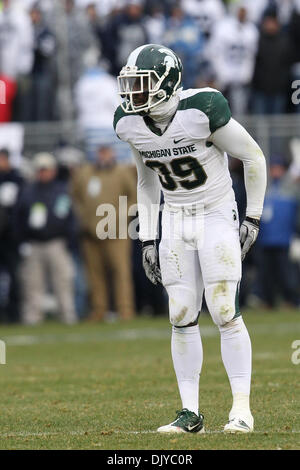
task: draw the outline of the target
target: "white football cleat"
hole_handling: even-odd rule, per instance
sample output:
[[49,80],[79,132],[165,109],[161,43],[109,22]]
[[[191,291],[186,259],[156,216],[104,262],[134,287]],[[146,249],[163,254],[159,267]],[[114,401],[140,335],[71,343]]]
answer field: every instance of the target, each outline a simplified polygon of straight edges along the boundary
[[251,415],[243,416],[243,415],[230,418],[228,423],[224,426],[224,432],[233,434],[236,433],[249,433],[253,432],[254,426],[254,420],[252,415],[250,414]]
[[157,429],[157,432],[162,433],[205,433],[204,429],[203,420],[204,418],[202,414],[197,415],[193,412],[189,411],[189,410],[185,408],[182,410],[177,412],[177,416],[175,420],[171,423],[167,425],[162,426]]

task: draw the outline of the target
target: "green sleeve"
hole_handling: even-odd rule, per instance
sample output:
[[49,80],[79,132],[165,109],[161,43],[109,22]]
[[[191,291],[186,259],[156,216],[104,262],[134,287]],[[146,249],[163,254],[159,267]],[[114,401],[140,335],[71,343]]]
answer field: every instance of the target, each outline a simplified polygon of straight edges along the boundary
[[231,113],[229,105],[227,99],[220,93],[215,93],[212,99],[211,104],[208,110],[207,114],[209,118],[210,131],[213,133],[218,129],[224,126],[228,123],[231,118]]
[[114,116],[113,125],[115,131],[118,137],[120,138],[117,133],[116,131],[116,127],[118,123],[121,118],[126,116],[126,114],[123,110],[121,106],[118,106],[118,107],[115,112]]
[[185,110],[193,108],[201,111],[206,114],[209,120],[209,125],[211,134],[217,130],[217,129],[227,124],[231,117],[231,113],[228,102],[224,96],[220,92],[216,91],[203,91],[182,100],[180,102],[178,109],[181,110]]

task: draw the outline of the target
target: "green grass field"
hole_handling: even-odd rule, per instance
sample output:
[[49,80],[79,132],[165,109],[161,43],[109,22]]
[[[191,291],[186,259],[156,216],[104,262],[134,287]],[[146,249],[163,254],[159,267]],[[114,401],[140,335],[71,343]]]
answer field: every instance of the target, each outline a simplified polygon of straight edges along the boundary
[[291,345],[294,340],[300,340],[300,314],[291,312],[250,312],[243,315],[253,341],[253,367],[252,410],[256,424],[254,433],[250,435],[223,435],[222,428],[226,422],[231,404],[229,384],[221,361],[218,331],[208,316],[200,318],[204,351],[204,363],[200,384],[200,410],[204,414],[207,433],[203,435],[161,435],[154,432],[156,428],[173,420],[176,410],[181,407],[170,355],[170,328],[167,319],[138,319],[130,323],[95,325],[85,323],[70,327],[51,322],[39,327],[9,326],[0,327],[0,338],[7,342],[7,365],[0,365],[0,449],[228,449],[300,449],[300,365],[294,365],[291,361],[293,350]]

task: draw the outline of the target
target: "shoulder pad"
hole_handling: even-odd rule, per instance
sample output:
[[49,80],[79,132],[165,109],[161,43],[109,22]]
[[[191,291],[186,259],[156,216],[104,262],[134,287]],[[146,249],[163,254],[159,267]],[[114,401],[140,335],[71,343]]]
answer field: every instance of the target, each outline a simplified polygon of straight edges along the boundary
[[231,113],[228,102],[221,92],[210,88],[202,88],[204,89],[187,90],[181,94],[181,99],[179,105],[178,110],[197,109],[203,112],[208,117],[210,132],[213,133],[219,128],[227,124],[231,117]]
[[136,121],[142,118],[137,114],[128,114],[124,112],[120,105],[115,112],[113,125],[116,133],[119,139],[125,142],[129,142],[133,138],[135,134],[136,125]]

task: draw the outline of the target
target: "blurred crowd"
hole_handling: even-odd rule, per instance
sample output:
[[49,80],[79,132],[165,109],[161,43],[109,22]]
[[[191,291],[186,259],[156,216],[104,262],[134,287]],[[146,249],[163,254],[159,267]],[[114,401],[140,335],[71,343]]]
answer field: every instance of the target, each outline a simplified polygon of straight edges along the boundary
[[[300,139],[294,138],[290,143],[292,159],[290,164],[283,155],[277,154],[270,155],[268,182],[263,212],[260,223],[260,231],[256,243],[243,263],[243,275],[240,288],[240,305],[248,307],[261,307],[272,310],[281,307],[296,309],[300,309]],[[232,179],[241,221],[246,216],[246,195],[243,174],[243,167],[239,160],[231,159],[230,164]]]
[[[184,87],[199,87],[210,86],[221,90],[229,100],[234,115],[296,113],[300,110],[291,100],[293,82],[300,79],[300,0],[164,0],[39,0],[0,0],[0,78],[6,85],[6,104],[0,104],[0,123],[77,120],[82,131],[112,130],[113,113],[118,103],[116,77],[131,51],[144,43],[162,43],[176,51],[182,59],[184,68]],[[36,324],[44,320],[47,314],[57,314],[64,323],[72,324],[82,319],[93,321],[129,320],[137,314],[153,315],[167,313],[167,299],[163,288],[153,286],[145,276],[141,262],[141,247],[139,241],[121,236],[120,221],[137,225],[136,212],[124,212],[119,196],[126,196],[128,209],[136,204],[136,172],[133,166],[119,165],[113,146],[109,143],[97,147],[93,159],[86,159],[87,154],[64,141],[50,153],[42,152],[23,160],[19,170],[14,167],[10,148],[0,148],[0,321]],[[245,262],[240,298],[242,306],[253,307],[258,305],[272,309],[283,303],[290,308],[300,308],[300,139],[290,140],[288,155],[281,152],[274,137],[269,164],[269,182],[259,238]],[[241,162],[231,159],[230,166],[241,220],[245,212],[246,198]],[[106,238],[110,217],[118,222],[114,239]]]
[[[53,154],[43,152],[35,155],[29,167],[21,173],[11,166],[9,150],[0,148],[0,322],[21,322],[32,325],[37,324],[44,320],[47,314],[57,314],[62,322],[72,325],[82,319],[95,322],[133,319],[136,314],[159,315],[167,312],[167,298],[162,286],[154,286],[145,276],[141,262],[141,244],[138,239],[138,223],[136,207],[136,167],[117,164],[113,147],[105,145],[99,147],[94,162],[87,162],[79,150],[67,146],[59,149]],[[270,163],[270,178],[258,241],[243,264],[243,276],[240,299],[242,307],[252,307],[261,306],[272,309],[283,303],[288,308],[300,309],[300,183],[300,141],[296,139],[291,144],[297,157],[289,167],[280,156],[273,156]],[[243,170],[238,160],[231,160],[231,171],[241,220],[246,208],[246,197],[243,179]],[[128,226],[134,227],[133,236],[128,236]]]
[[87,163],[82,153],[73,147],[59,148],[54,155],[44,152],[35,155],[29,166],[22,166],[22,173],[11,166],[9,150],[0,148],[0,322],[21,322],[32,325],[37,324],[45,319],[46,314],[56,313],[65,324],[73,324],[83,318],[96,322],[101,321],[129,320],[138,313],[148,315],[166,313],[166,298],[162,287],[154,287],[146,277],[142,268],[141,245],[136,236],[132,239],[127,236],[128,222],[137,225],[136,196],[136,167],[118,164],[111,146],[100,146],[93,163]]
[[29,122],[56,120],[77,117],[84,126],[111,126],[111,113],[116,103],[116,77],[131,51],[144,43],[160,43],[170,47],[182,57],[185,72],[183,78],[184,88],[210,86],[218,88],[228,97],[234,114],[270,114],[296,112],[300,107],[292,104],[291,98],[292,82],[300,78],[300,0],[166,0],[162,2],[154,0],[0,0],[0,79],[6,83],[6,106],[1,107],[0,122],[11,121]]

